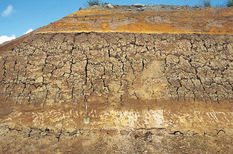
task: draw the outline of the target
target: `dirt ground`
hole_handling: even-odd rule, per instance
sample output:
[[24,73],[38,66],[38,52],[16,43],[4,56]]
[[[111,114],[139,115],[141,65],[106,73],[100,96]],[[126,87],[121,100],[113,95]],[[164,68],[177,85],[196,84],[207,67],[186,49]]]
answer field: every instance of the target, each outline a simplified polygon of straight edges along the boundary
[[154,129],[148,130],[144,129],[140,130],[127,130],[127,129],[119,131],[113,130],[79,130],[78,132],[57,134],[50,132],[50,130],[46,130],[43,132],[40,130],[12,130],[6,127],[0,127],[0,152],[3,153],[227,153],[231,153],[233,149],[232,142],[233,141],[232,134],[228,134],[224,131],[221,131],[214,135],[204,134],[200,134],[193,132],[187,134],[183,134],[179,132],[168,133],[165,129]]

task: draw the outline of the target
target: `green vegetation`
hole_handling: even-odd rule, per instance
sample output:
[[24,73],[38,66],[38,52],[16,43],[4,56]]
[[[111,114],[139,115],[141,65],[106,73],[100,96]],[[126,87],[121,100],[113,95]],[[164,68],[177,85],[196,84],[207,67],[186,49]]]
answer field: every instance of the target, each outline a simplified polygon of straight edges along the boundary
[[100,4],[99,0],[87,0],[88,5],[91,6],[96,5],[100,5]]
[[203,1],[204,7],[211,7],[211,5],[210,0],[205,0]]
[[233,5],[233,0],[228,0],[227,3],[227,7],[232,7]]
[[[98,0],[87,0],[88,7],[89,6],[100,5],[107,4],[109,3],[102,3]],[[202,4],[198,5],[193,6],[195,7],[211,7],[211,0],[202,0]],[[233,5],[233,0],[228,0],[225,4],[221,4],[220,6],[220,4],[215,7],[217,7],[222,8],[227,6],[228,7],[232,7]],[[81,10],[81,9],[82,8],[78,9]]]

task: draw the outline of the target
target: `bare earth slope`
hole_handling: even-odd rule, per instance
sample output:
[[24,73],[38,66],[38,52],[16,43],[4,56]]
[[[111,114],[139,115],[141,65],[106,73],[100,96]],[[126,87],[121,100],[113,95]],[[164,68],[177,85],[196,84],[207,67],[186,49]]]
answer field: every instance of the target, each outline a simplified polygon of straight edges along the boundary
[[[86,153],[113,153],[132,152],[147,153],[190,153],[211,152],[230,153],[233,149],[233,106],[233,8],[192,8],[185,6],[161,6],[114,6],[110,9],[106,6],[99,6],[83,9],[11,42],[6,43],[0,46],[0,145],[1,153],[29,152],[50,153]],[[90,118],[90,123],[85,125],[83,121],[86,117]]]

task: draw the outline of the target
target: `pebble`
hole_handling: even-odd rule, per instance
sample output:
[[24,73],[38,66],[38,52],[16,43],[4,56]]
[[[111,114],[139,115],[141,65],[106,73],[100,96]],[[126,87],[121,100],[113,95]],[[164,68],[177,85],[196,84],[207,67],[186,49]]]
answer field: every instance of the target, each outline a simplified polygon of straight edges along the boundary
[[142,7],[145,6],[139,3],[137,4],[133,4],[134,7]]
[[113,8],[115,7],[111,4],[107,4],[107,7],[109,8]]

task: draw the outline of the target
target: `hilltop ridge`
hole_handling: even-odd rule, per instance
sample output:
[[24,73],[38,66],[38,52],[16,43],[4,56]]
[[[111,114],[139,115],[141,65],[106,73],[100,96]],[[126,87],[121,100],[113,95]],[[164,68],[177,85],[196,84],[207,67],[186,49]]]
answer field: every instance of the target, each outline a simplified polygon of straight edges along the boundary
[[100,6],[95,6],[83,9],[79,11],[73,13],[61,19],[42,28],[38,33],[54,33],[61,32],[65,33],[76,32],[121,32],[144,33],[189,33],[212,34],[233,34],[233,8],[199,8],[184,6],[177,6],[155,5],[147,5],[123,6],[113,5],[110,9],[107,4]]

